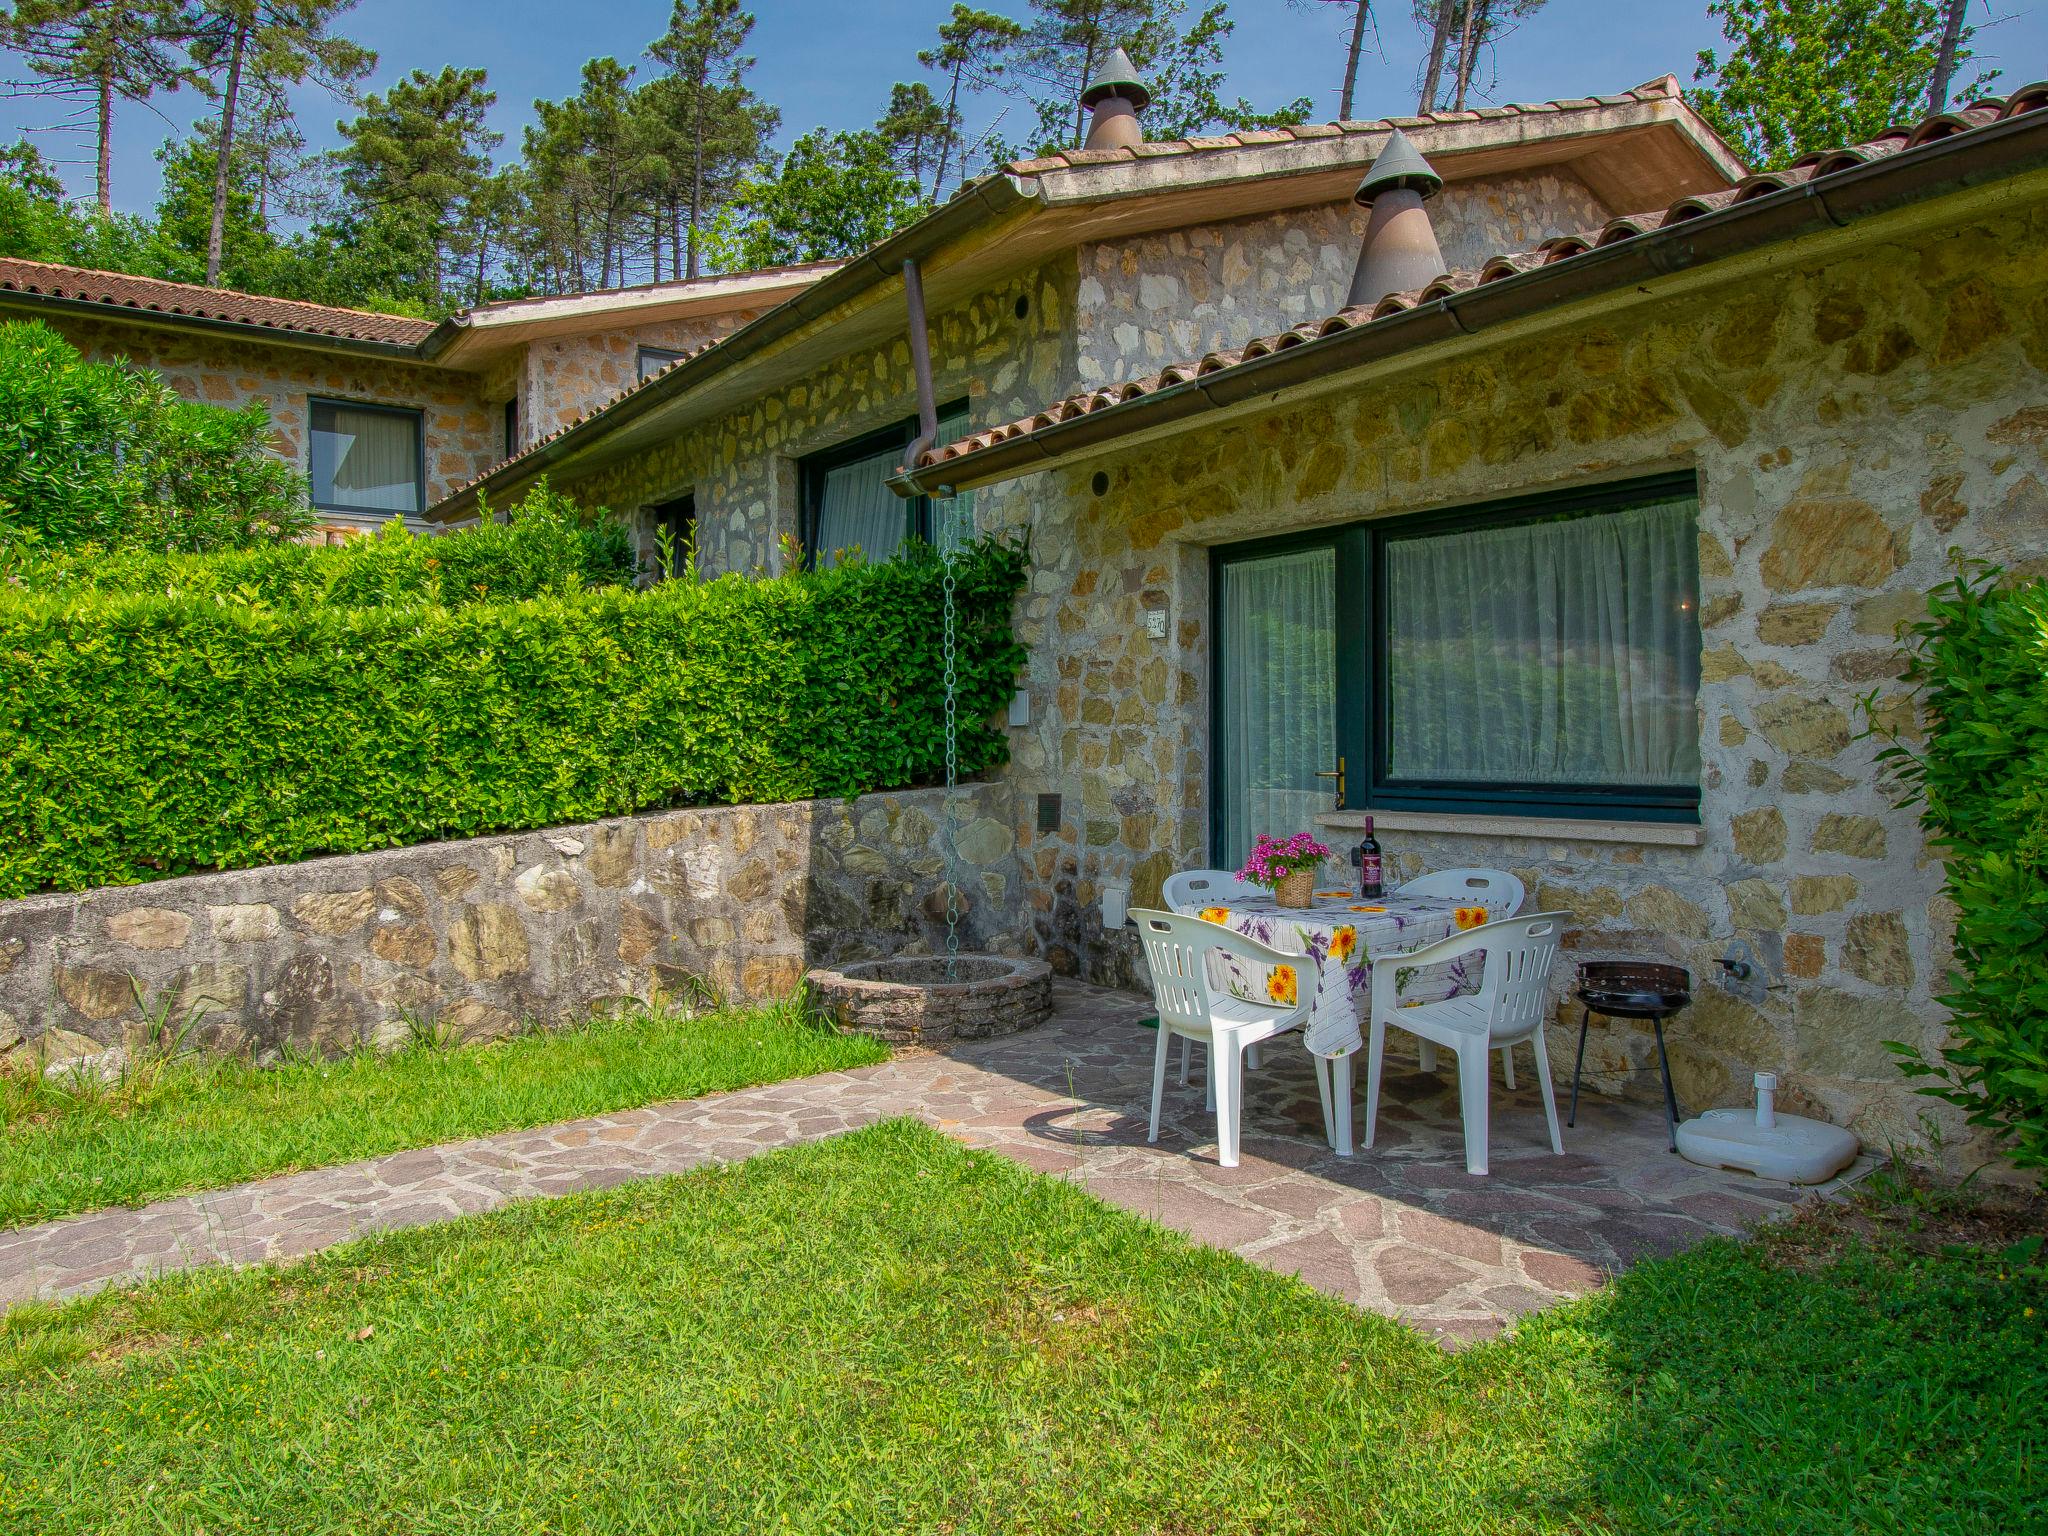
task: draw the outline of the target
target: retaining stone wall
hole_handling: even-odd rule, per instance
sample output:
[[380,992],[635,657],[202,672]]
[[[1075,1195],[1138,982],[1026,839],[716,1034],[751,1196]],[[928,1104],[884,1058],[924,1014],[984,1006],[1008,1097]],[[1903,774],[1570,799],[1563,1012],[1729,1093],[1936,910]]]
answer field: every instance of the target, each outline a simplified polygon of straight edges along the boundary
[[[119,1043],[144,1017],[136,988],[152,1007],[172,998],[204,1047],[267,1054],[286,1046],[331,1050],[404,1039],[413,1022],[446,1022],[472,1041],[500,1037],[526,1022],[557,1023],[700,976],[727,995],[758,1000],[787,993],[810,966],[899,953],[925,953],[942,940],[947,871],[944,791],[920,790],[765,806],[677,810],[554,829],[0,903],[0,1051],[35,1050],[56,1059]],[[956,800],[966,946],[1016,954],[1025,928],[1006,790],[969,784]]]

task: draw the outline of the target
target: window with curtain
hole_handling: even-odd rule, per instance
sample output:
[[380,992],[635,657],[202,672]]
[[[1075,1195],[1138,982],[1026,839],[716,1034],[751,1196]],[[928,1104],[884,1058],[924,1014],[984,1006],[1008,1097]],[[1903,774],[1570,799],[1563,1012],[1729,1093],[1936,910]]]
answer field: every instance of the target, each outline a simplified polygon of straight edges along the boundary
[[[915,536],[946,549],[972,538],[972,493],[936,501],[898,496],[886,483],[904,463],[905,451],[919,433],[914,418],[803,461],[802,470],[807,506],[807,544],[819,565],[831,565],[856,548],[870,563],[894,558],[908,538]],[[940,414],[938,442],[950,442],[970,431],[965,405],[957,405]]]
[[1697,822],[1701,763],[1696,695],[1700,676],[1696,482],[1686,475],[1369,522],[1216,549],[1212,565],[1216,738],[1212,755],[1211,844],[1219,859],[1238,859],[1259,831],[1300,830],[1334,800],[1336,782],[1315,776],[1343,765],[1346,808]]
[[1696,788],[1701,767],[1694,697],[1699,683],[1696,503],[1689,497],[1648,505],[1386,539],[1383,558],[1387,778],[1392,782],[1674,789]]
[[424,506],[421,411],[314,399],[310,414],[310,478],[313,503],[323,510],[385,514],[419,513]]
[[679,350],[645,346],[637,348],[637,377],[643,381],[684,357],[684,353]]

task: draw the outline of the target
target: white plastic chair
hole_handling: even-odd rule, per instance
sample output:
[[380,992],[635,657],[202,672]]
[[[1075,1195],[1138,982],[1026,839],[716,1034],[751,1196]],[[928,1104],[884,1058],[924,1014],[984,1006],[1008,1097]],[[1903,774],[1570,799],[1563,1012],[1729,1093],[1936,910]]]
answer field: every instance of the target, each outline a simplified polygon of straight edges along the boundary
[[[1473,867],[1437,871],[1417,877],[1397,888],[1394,895],[1438,898],[1485,906],[1490,922],[1497,922],[1519,913],[1527,892],[1522,880],[1506,871]],[[1512,1047],[1500,1051],[1506,1089],[1513,1091],[1516,1086]],[[1434,1068],[1433,1053],[1425,1049],[1425,1066]]]
[[1520,879],[1508,872],[1476,867],[1436,871],[1410,880],[1396,889],[1396,896],[1430,897],[1454,900],[1487,907],[1489,921],[1499,921],[1518,913],[1525,898],[1526,888]]
[[[1244,898],[1255,898],[1263,894],[1261,888],[1239,878],[1234,872],[1218,869],[1196,869],[1178,872],[1167,877],[1162,886],[1162,900],[1173,913],[1191,916],[1208,906],[1227,905]],[[1190,1039],[1182,1038],[1178,1082],[1185,1087],[1189,1079],[1193,1044]],[[1255,1070],[1261,1065],[1259,1052],[1255,1049],[1250,1053],[1250,1064]]]
[[[1467,930],[1425,947],[1379,959],[1372,967],[1364,1146],[1374,1145],[1386,1028],[1397,1027],[1456,1052],[1468,1173],[1481,1176],[1488,1172],[1488,1058],[1491,1050],[1530,1041],[1553,1153],[1563,1152],[1544,1034],[1550,1004],[1549,982],[1570,913],[1559,911],[1517,917]],[[1395,974],[1400,968],[1447,963],[1472,953],[1484,954],[1484,972],[1477,993],[1410,1007],[1399,1006]]]
[[[1130,914],[1142,937],[1159,1015],[1148,1140],[1157,1143],[1171,1036],[1208,1045],[1212,1094],[1217,1117],[1218,1160],[1223,1167],[1238,1167],[1244,1057],[1249,1047],[1304,1024],[1312,1006],[1315,977],[1304,956],[1286,954],[1220,926],[1181,914],[1135,908]],[[1296,968],[1297,998],[1293,1005],[1248,1001],[1212,989],[1208,958],[1216,951],[1236,956],[1262,971],[1279,964]],[[1337,1063],[1316,1059],[1327,1134],[1342,1154],[1348,1154],[1350,1137],[1350,1065],[1348,1057]],[[1340,1067],[1344,1076],[1342,1095],[1333,1094],[1333,1080]]]
[[1262,894],[1260,888],[1240,879],[1233,873],[1218,869],[1196,869],[1173,873],[1163,882],[1161,900],[1171,912],[1192,916],[1205,906],[1228,905],[1233,901]]

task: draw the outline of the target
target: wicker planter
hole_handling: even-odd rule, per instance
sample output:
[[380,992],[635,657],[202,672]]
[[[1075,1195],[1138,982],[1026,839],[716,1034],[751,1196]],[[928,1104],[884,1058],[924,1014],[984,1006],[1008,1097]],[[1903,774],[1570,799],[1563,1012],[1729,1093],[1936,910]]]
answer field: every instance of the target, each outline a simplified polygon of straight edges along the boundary
[[1289,908],[1307,908],[1313,904],[1314,884],[1316,869],[1312,866],[1295,870],[1282,879],[1274,889],[1275,898],[1278,905]]

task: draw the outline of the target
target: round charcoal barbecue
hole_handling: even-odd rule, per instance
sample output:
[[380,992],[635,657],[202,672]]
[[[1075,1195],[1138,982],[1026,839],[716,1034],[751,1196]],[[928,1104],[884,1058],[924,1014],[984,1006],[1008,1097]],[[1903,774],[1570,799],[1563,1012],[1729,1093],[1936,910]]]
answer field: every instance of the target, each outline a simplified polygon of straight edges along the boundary
[[1574,1124],[1590,1018],[1595,1012],[1606,1017],[1648,1020],[1652,1023],[1663,1087],[1668,1131],[1673,1152],[1677,1150],[1676,1129],[1679,1116],[1662,1030],[1663,1022],[1690,1004],[1691,976],[1682,967],[1645,961],[1593,961],[1581,963],[1575,995],[1583,1010],[1567,1125]]

